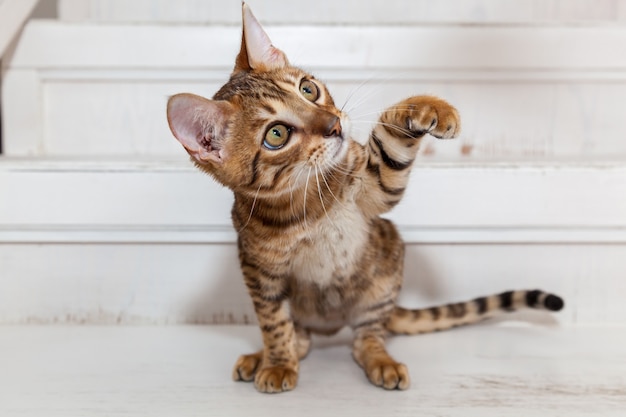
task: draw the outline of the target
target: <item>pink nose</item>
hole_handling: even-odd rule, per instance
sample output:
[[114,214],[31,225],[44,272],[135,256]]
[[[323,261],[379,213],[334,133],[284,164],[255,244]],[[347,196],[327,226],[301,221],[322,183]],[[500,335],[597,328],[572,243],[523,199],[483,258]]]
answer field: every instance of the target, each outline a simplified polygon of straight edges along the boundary
[[342,132],[341,122],[339,118],[335,116],[328,125],[326,134],[323,136],[328,137],[337,136],[341,136]]

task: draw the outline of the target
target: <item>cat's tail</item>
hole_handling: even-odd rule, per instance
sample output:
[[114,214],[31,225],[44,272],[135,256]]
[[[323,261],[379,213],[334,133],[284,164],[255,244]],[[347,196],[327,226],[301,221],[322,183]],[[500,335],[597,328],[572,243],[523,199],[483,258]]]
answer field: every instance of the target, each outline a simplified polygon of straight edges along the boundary
[[413,334],[426,333],[448,329],[459,326],[475,323],[507,312],[511,312],[526,308],[554,311],[560,311],[564,306],[564,302],[561,297],[539,290],[516,290],[474,299],[474,300],[421,309],[407,309],[396,306],[386,324],[387,331],[397,334]]

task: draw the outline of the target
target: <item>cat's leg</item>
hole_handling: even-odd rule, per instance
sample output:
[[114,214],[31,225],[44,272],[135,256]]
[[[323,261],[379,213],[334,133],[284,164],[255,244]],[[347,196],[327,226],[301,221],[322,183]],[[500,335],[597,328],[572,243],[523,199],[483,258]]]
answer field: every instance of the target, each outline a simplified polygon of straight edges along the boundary
[[[233,372],[233,379],[236,381],[244,381],[249,382],[254,380],[258,370],[262,368],[265,349],[264,349],[257,352],[240,356],[235,365]],[[300,360],[307,356],[311,346],[310,332],[302,327],[295,325],[295,331],[296,339],[295,348],[298,360]],[[261,389],[261,391],[268,392],[274,392]],[[295,387],[295,382],[294,382],[291,388]]]
[[363,173],[364,185],[360,194],[361,205],[371,216],[386,212],[396,205],[402,199],[409,177],[409,173],[420,146],[421,140],[425,134],[430,134],[438,138],[454,138],[460,130],[460,119],[457,110],[445,101],[431,96],[413,96],[385,110],[380,117],[378,123],[372,131],[365,149],[367,160]]
[[379,218],[371,221],[370,239],[361,269],[356,275],[362,277],[364,283],[355,285],[360,289],[360,300],[350,313],[350,325],[354,332],[353,351],[353,358],[364,370],[369,380],[375,385],[388,389],[407,389],[409,385],[409,377],[407,369],[404,365],[395,361],[385,350],[385,339],[387,332],[385,325],[393,311],[402,284],[404,260],[404,245],[397,230],[391,221]]
[[262,392],[279,392],[291,390],[296,387],[299,368],[299,362],[297,351],[295,324],[292,319],[288,298],[289,286],[289,276],[284,269],[283,263],[278,266],[271,264],[265,265],[257,254],[262,251],[254,245],[258,242],[244,242],[241,236],[239,240],[240,260],[245,283],[254,306],[263,341],[263,351],[255,354],[245,355],[238,360],[233,376],[237,380],[249,380],[254,378],[255,387]]
[[356,362],[362,367],[371,383],[389,390],[396,389],[404,390],[408,388],[410,384],[409,374],[405,365],[394,360],[387,352],[385,348],[385,330],[381,321],[356,328],[353,346],[353,356]]
[[297,384],[299,365],[296,349],[296,335],[293,321],[292,321],[286,301],[277,302],[268,300],[261,302],[255,300],[255,307],[262,335],[264,348],[262,354],[262,358],[255,375],[254,382],[256,389],[262,392],[272,393],[292,390]]

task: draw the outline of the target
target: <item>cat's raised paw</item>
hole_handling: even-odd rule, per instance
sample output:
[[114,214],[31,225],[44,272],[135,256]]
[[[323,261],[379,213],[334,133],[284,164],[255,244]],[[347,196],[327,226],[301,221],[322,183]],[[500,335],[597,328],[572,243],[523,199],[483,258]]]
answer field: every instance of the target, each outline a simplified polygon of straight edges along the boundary
[[427,133],[437,138],[443,139],[447,139],[456,137],[460,131],[460,117],[457,110],[451,105],[445,101],[436,97],[428,96],[415,96],[402,101],[390,109],[395,109],[395,113],[392,117],[393,123],[405,130],[413,137],[420,137]]
[[293,390],[297,384],[298,374],[294,369],[278,366],[261,369],[257,373],[255,379],[255,386],[258,391],[266,393],[276,393]]
[[249,382],[254,380],[255,376],[260,365],[262,360],[262,352],[256,352],[258,353],[244,355],[240,356],[236,363],[234,367],[232,376],[234,381],[242,381]]
[[403,364],[395,362],[382,361],[372,364],[366,369],[366,373],[369,380],[375,385],[383,388],[389,390],[397,389],[402,390],[406,390],[410,384],[410,380],[407,367]]

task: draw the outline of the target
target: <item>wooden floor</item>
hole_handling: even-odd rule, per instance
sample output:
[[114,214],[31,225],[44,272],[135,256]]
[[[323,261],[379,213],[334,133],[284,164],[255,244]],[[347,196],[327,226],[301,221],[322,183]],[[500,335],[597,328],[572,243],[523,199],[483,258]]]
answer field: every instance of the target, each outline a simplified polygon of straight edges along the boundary
[[350,356],[348,332],[335,337],[315,339],[314,350],[302,364],[299,385],[294,392],[275,395],[259,394],[251,384],[231,382],[231,368],[238,354],[256,349],[261,345],[258,330],[250,326],[115,327],[79,326],[40,326],[0,327],[0,416],[72,417],[107,416],[318,416],[561,416],[626,416],[626,327],[546,327],[513,322],[486,324],[442,333],[412,337],[394,337],[388,343],[392,355],[409,365],[413,384],[408,391],[387,392],[369,384]]

